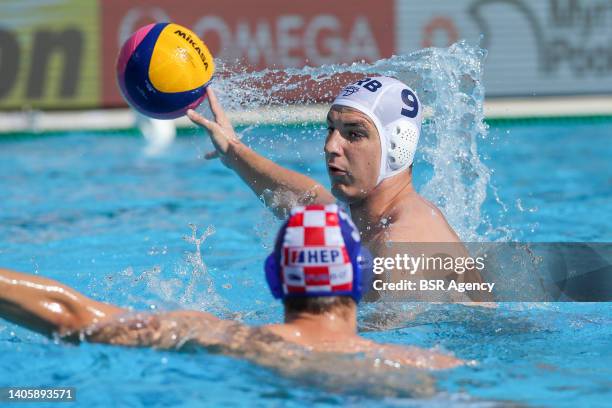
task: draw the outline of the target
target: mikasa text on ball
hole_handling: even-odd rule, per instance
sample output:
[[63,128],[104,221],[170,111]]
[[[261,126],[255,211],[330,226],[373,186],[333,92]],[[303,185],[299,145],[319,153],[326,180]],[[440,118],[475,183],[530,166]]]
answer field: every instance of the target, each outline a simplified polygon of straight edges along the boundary
[[117,62],[117,76],[119,86],[126,100],[133,108],[147,116],[160,119],[172,119],[184,115],[187,109],[192,109],[198,106],[206,96],[206,89],[212,78],[214,71],[213,58],[207,47],[191,30],[173,23],[159,23],[148,25],[139,29],[126,41],[121,50]]

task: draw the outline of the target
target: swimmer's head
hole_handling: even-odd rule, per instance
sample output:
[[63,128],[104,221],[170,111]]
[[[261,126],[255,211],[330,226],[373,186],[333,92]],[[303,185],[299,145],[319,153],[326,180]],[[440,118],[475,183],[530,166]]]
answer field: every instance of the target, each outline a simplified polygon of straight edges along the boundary
[[365,78],[345,87],[335,99],[328,115],[328,136],[325,146],[326,160],[334,194],[341,199],[349,202],[364,196],[382,181],[407,169],[412,165],[421,128],[422,114],[422,107],[414,91],[402,82],[393,78],[380,76]]
[[365,267],[367,261],[361,248],[359,232],[348,215],[336,205],[312,205],[294,208],[289,218],[279,231],[273,251],[266,260],[265,268],[267,282],[274,297],[282,300],[342,296],[352,298],[357,304],[369,286],[369,268]]

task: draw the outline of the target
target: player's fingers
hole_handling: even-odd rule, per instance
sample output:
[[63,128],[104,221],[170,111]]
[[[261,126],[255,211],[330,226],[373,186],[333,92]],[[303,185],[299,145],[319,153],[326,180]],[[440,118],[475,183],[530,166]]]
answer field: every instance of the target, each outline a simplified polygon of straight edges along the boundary
[[205,128],[211,132],[213,132],[219,128],[218,124],[205,118],[205,117],[197,113],[195,110],[190,109],[186,112],[188,117],[192,122]]
[[229,121],[214,91],[211,86],[208,86],[206,90],[209,103],[212,112],[217,122],[222,125],[228,125]]

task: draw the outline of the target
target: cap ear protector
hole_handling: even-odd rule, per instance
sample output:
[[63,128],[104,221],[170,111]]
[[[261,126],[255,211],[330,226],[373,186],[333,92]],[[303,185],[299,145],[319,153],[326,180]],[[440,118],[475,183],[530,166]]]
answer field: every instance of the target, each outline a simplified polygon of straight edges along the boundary
[[385,130],[388,140],[388,145],[387,152],[389,167],[393,170],[397,170],[408,165],[412,164],[415,153],[413,146],[417,145],[419,137],[419,131],[416,125],[409,121],[403,119],[399,119],[385,126]]
[[282,286],[280,280],[280,268],[278,267],[278,263],[275,258],[275,254],[270,254],[266,259],[265,263],[265,267],[266,279],[268,285],[271,293],[275,299],[280,299],[282,296]]
[[266,280],[271,293],[275,299],[281,299],[283,295],[281,276],[280,258],[282,242],[286,232],[288,221],[280,229],[276,239],[273,251],[266,259],[264,269],[265,267]]

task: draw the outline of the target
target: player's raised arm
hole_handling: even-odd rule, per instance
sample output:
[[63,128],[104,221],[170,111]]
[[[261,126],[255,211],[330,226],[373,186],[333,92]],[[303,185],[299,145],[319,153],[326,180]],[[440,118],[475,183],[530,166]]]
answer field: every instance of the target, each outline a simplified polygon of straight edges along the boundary
[[[209,131],[211,139],[216,150],[205,157],[209,159],[220,157],[224,164],[235,171],[259,197],[263,197],[266,204],[277,216],[284,217],[290,208],[296,205],[315,204],[327,204],[335,202],[333,195],[316,181],[304,175],[282,167],[260,155],[245,145],[237,138],[230,122],[211,87],[207,87],[207,91],[209,103],[214,116],[214,121],[210,121],[191,109],[187,113],[192,122],[203,127]],[[267,190],[271,193],[270,197],[266,194]]]
[[48,336],[54,333],[65,336],[75,333],[89,326],[126,312],[126,310],[109,304],[95,301],[86,297],[73,289],[54,280],[8,270],[0,268],[0,317]]

